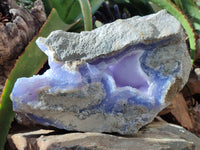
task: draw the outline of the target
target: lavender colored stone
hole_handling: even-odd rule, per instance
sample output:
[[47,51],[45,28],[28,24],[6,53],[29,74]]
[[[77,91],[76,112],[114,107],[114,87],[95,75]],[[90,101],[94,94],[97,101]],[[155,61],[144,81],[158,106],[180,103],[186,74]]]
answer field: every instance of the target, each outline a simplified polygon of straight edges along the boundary
[[45,125],[49,125],[64,129],[71,130],[101,132],[117,132],[121,134],[131,134],[136,132],[143,126],[151,122],[158,113],[169,104],[173,98],[183,87],[187,81],[191,67],[190,58],[187,49],[183,30],[179,22],[164,10],[154,14],[142,17],[135,17],[124,20],[118,20],[89,32],[73,33],[61,31],[54,31],[46,38],[39,38],[36,43],[47,56],[50,67],[43,75],[36,75],[30,78],[21,78],[17,80],[13,89],[11,96],[13,103],[13,110],[24,114],[33,120]]

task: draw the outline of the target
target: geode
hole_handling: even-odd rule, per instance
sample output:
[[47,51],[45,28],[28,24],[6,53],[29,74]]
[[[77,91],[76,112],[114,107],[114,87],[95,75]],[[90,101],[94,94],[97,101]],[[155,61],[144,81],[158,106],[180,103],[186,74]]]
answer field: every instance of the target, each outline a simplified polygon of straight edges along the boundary
[[41,50],[48,56],[48,61],[51,68],[42,75],[36,75],[30,78],[22,78],[18,79],[14,86],[11,96],[13,103],[13,110],[24,114],[33,120],[45,125],[54,126],[58,128],[69,130],[100,132],[116,132],[122,134],[131,134],[135,133],[143,126],[151,122],[158,113],[164,108],[169,105],[174,96],[182,89],[188,78],[191,67],[190,58],[185,41],[185,36],[182,28],[179,22],[164,10],[154,14],[142,17],[137,16],[126,20],[119,20],[90,31],[84,31],[80,33],[73,33],[61,31],[54,31],[46,38],[40,38],[36,41]]

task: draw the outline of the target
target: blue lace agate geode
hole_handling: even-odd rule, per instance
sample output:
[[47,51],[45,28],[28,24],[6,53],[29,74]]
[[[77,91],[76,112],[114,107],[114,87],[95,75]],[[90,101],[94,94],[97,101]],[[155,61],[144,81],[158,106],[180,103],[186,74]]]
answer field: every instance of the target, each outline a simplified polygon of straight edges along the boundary
[[64,129],[71,130],[101,132],[117,132],[121,134],[131,134],[136,132],[143,126],[152,121],[159,111],[168,105],[173,98],[182,88],[187,81],[191,67],[190,59],[185,42],[185,37],[183,31],[179,22],[165,11],[160,11],[158,13],[143,17],[135,17],[124,20],[118,20],[89,32],[72,33],[61,31],[54,31],[46,38],[39,38],[36,43],[47,56],[50,67],[43,75],[36,75],[30,78],[21,78],[17,80],[13,89],[11,97],[14,111],[23,113],[33,120],[45,125],[49,125]]

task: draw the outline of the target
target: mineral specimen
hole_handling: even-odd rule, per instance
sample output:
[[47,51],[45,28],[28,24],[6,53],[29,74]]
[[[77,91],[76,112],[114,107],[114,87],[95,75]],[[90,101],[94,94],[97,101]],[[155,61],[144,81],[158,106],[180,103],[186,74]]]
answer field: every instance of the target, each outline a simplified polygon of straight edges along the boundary
[[187,81],[191,67],[190,59],[185,42],[185,38],[183,30],[179,22],[164,10],[154,14],[142,17],[139,16],[124,20],[118,20],[89,32],[73,33],[61,31],[54,31],[46,38],[39,38],[36,43],[47,56],[50,67],[43,75],[36,75],[30,78],[21,78],[17,80],[13,89],[11,96],[13,103],[13,110],[24,114],[33,120],[45,125],[56,126],[54,127],[70,130],[101,132],[117,132],[121,134],[132,134],[137,132],[140,128],[153,120],[157,113],[167,106],[173,98],[182,88]]

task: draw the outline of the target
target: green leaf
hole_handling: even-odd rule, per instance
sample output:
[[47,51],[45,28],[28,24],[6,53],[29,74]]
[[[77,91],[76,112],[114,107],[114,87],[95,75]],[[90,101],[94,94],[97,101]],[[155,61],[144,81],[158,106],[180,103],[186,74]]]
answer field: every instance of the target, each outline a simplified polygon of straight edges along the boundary
[[[78,19],[83,17],[81,9],[79,2],[79,0],[50,0],[51,3],[53,7],[57,10],[59,15],[64,22],[68,24],[70,24],[74,22]],[[104,0],[89,0],[91,6],[91,10],[92,14],[98,9],[103,1]]]
[[84,20],[84,27],[85,31],[91,31],[92,29],[92,15],[91,11],[90,2],[87,0],[79,0],[80,5],[81,7],[82,13]]
[[52,9],[52,5],[49,0],[42,0],[44,5],[46,15],[48,16],[50,13]]
[[200,14],[199,10],[197,6],[194,2],[195,1],[189,0],[181,0],[182,2],[182,3],[184,10],[185,14],[188,16],[189,20],[191,20],[191,22],[193,22],[194,29],[196,30],[199,35],[200,31]]
[[[78,16],[76,15],[81,13],[81,10],[79,8],[79,4],[77,0],[50,0],[50,1],[52,5],[57,11],[60,17],[64,22],[69,23],[73,23],[77,17]],[[75,12],[74,14],[70,13],[74,11]]]
[[24,53],[17,61],[9,77],[6,82],[5,87],[1,96],[0,113],[0,150],[4,150],[3,149],[9,129],[11,125],[11,123],[14,117],[14,113],[12,110],[12,103],[10,99],[10,94],[17,78],[24,77],[29,77],[35,74],[40,68],[47,59],[47,56],[39,49],[35,43],[36,39],[38,36],[42,36],[46,37],[51,31],[60,29],[65,30],[67,30],[71,28],[71,27],[78,22],[74,22],[76,23],[70,25],[63,23],[63,22],[59,17],[55,9],[53,9],[50,14],[46,22],[41,29],[39,33],[30,43],[26,48]]
[[131,1],[127,0],[105,0],[111,2],[118,4],[121,3],[129,3]]
[[91,11],[93,15],[97,10],[98,10],[101,5],[103,1],[104,0],[89,0],[91,8]]
[[199,8],[200,6],[200,1],[196,1],[196,4]]
[[173,0],[173,1],[178,8],[182,11],[184,10],[183,7],[182,1],[180,0]]
[[165,9],[170,13],[178,20],[179,20],[186,32],[189,38],[189,42],[191,51],[191,55],[192,61],[193,62],[195,52],[196,48],[196,41],[194,32],[192,27],[190,23],[186,17],[172,2],[168,0],[148,0],[150,1]]

